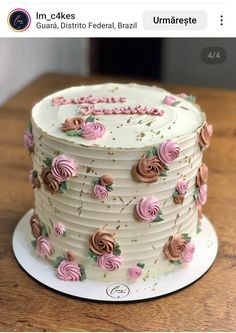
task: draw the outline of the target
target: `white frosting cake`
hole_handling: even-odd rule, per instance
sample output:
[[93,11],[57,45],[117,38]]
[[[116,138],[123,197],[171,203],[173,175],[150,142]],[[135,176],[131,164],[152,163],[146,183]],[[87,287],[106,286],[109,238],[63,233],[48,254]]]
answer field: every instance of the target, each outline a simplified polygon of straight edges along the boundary
[[82,280],[86,277],[93,280],[129,282],[156,276],[174,269],[178,265],[185,265],[192,260],[194,251],[194,242],[202,204],[206,203],[207,187],[207,167],[202,162],[202,150],[209,145],[212,128],[205,121],[205,115],[195,103],[193,96],[183,94],[176,96],[160,88],[131,84],[107,84],[74,87],[51,94],[33,107],[31,124],[25,133],[25,147],[32,153],[33,165],[31,176],[35,198],[35,213],[31,219],[32,243],[37,255],[46,258],[54,266],[49,268],[59,278],[65,280]]

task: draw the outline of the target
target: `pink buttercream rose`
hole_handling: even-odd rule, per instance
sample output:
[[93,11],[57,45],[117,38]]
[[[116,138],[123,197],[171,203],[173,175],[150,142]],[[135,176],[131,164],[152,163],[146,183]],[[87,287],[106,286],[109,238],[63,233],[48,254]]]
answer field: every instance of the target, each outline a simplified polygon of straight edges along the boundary
[[58,155],[53,159],[51,169],[52,174],[56,180],[60,183],[66,181],[68,177],[71,177],[76,176],[77,172],[77,169],[76,164],[74,160],[64,155]]
[[90,140],[94,140],[98,138],[102,138],[106,130],[103,124],[98,122],[86,122],[81,125],[81,134],[83,138]]
[[30,151],[28,152],[34,152],[34,145],[35,147],[34,143],[33,136],[30,130],[28,129],[26,129],[24,133],[24,147],[28,150]]
[[94,186],[93,192],[96,197],[100,199],[104,199],[105,198],[108,196],[108,191],[106,187],[107,186],[100,185],[98,184]]
[[78,263],[71,261],[63,260],[60,264],[57,269],[57,277],[62,280],[67,281],[76,281],[80,280],[81,276],[80,268],[78,264]]
[[202,184],[204,185],[200,186],[197,200],[198,202],[198,204],[203,205],[206,203],[207,199],[207,186],[206,184]]
[[177,102],[176,98],[172,96],[166,96],[163,101],[163,104],[170,105],[171,106],[175,103]]
[[180,152],[180,148],[177,143],[174,142],[170,140],[167,140],[160,145],[158,150],[157,151],[159,158],[163,164],[170,164],[177,158],[178,158]]
[[159,203],[155,198],[151,197],[143,197],[136,205],[136,214],[138,218],[139,219],[150,222],[154,220],[155,220],[156,217],[160,210],[160,205]]
[[184,250],[181,255],[182,257],[183,262],[188,263],[192,261],[195,250],[195,246],[193,242],[192,243],[191,241],[187,243]]
[[65,226],[61,223],[57,223],[53,225],[53,228],[57,237],[58,235],[59,237],[64,235],[66,232]]
[[137,280],[142,274],[143,273],[143,269],[140,267],[136,265],[135,265],[131,267],[130,267],[128,271],[128,274],[129,278],[134,279],[132,280]]
[[176,187],[176,191],[181,194],[185,194],[188,188],[188,182],[184,180],[179,180]]
[[54,251],[53,246],[47,237],[41,236],[40,235],[37,239],[36,248],[36,250],[39,256],[48,256],[52,255]]
[[119,269],[121,265],[121,258],[118,256],[116,256],[112,253],[104,253],[102,256],[98,257],[98,259],[97,263],[100,268],[109,271],[113,271]]

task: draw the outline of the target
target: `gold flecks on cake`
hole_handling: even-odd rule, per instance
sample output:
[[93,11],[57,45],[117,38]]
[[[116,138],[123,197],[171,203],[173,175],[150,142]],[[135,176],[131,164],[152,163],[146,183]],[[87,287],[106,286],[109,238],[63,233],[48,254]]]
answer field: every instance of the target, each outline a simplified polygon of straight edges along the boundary
[[130,201],[126,204],[125,205],[120,211],[120,213],[126,208],[128,207],[133,200],[132,198],[131,200],[128,200]]
[[49,217],[49,221],[52,227],[53,227],[53,223],[51,219]]
[[50,197],[47,197],[48,204],[51,206],[53,205]]
[[178,234],[180,231],[182,227],[182,224],[181,224],[178,229],[176,233]]
[[165,200],[162,206],[163,208],[168,200]]
[[90,173],[92,171],[92,167],[87,166],[86,171],[86,173]]
[[83,206],[81,204],[81,206],[77,208],[78,214],[80,217],[82,210]]
[[178,212],[175,219],[174,228],[175,228],[177,223],[177,219],[178,220],[180,216]]
[[159,257],[157,257],[154,262],[154,264],[158,264],[157,263],[159,259]]
[[121,196],[119,196],[120,201],[124,204],[125,204]]

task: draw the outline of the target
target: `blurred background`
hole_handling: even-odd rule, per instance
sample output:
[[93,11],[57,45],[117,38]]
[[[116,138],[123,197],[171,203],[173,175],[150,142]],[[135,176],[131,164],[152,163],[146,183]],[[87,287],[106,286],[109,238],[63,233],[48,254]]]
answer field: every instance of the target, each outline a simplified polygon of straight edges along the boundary
[[[225,88],[226,89],[236,89],[236,39],[194,39],[170,38],[166,39],[152,38],[127,38],[117,39],[113,38],[85,39],[35,39],[0,39],[0,104],[16,93],[39,76],[48,73],[78,74],[84,76],[95,74],[125,77],[133,81],[137,79],[147,79],[176,84],[184,84],[196,86]],[[228,55],[226,61],[220,65],[208,65],[201,61],[201,53],[204,48],[210,46],[222,46]]]

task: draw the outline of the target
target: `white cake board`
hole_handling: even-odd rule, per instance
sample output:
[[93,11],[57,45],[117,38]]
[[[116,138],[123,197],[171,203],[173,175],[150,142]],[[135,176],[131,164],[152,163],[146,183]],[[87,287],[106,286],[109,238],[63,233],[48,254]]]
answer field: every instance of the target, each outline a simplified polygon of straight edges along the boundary
[[86,280],[82,282],[61,281],[56,277],[55,270],[45,261],[36,256],[32,250],[31,243],[32,236],[30,232],[29,223],[30,218],[34,210],[30,210],[20,220],[15,229],[13,236],[13,249],[16,259],[24,270],[32,277],[46,286],[63,293],[69,295],[83,299],[96,301],[111,302],[115,303],[120,302],[140,301],[160,297],[179,290],[189,285],[201,277],[211,266],[216,258],[218,247],[218,241],[216,233],[210,221],[204,216],[202,220],[201,232],[197,236],[195,241],[196,249],[194,255],[194,259],[191,263],[182,266],[173,272],[160,276],[156,279],[137,282],[131,284],[123,283],[111,283],[97,282]]

